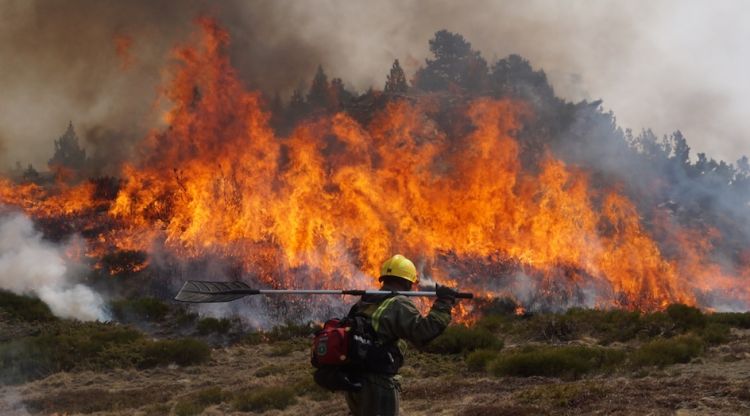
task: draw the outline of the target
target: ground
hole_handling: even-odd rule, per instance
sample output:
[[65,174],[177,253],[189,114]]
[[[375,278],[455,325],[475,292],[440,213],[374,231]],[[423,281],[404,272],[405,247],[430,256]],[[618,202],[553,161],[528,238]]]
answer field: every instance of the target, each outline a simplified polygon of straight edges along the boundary
[[[498,377],[469,371],[461,355],[440,355],[411,351],[402,372],[402,414],[407,415],[654,415],[750,415],[750,330],[732,329],[732,342],[709,348],[704,355],[686,364],[586,376],[578,379],[565,379],[541,377]],[[143,370],[121,369],[98,372],[57,373],[42,379],[13,386],[0,386],[0,414],[8,416],[34,414],[57,415],[150,415],[173,414],[232,415],[255,414],[235,410],[236,402],[217,397],[201,412],[187,405],[198,395],[215,387],[214,391],[252,391],[264,386],[288,386],[295,400],[282,410],[274,409],[257,412],[269,415],[347,415],[344,396],[317,390],[310,381],[307,339],[295,339],[251,345],[240,343],[213,350],[211,360],[206,364],[186,367],[170,366]]]

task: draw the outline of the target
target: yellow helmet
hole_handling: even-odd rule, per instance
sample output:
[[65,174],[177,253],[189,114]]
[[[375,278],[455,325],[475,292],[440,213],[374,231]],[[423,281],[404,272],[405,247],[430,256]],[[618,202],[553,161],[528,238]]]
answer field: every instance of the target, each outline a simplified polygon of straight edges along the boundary
[[385,276],[394,276],[402,278],[412,283],[417,283],[417,271],[412,261],[411,261],[402,255],[397,254],[384,262],[381,268],[381,279]]

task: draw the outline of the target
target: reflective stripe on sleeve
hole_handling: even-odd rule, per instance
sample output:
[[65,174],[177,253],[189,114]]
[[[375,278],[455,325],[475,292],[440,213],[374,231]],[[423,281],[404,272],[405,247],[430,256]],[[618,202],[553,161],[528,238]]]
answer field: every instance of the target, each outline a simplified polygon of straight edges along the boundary
[[395,299],[395,297],[392,297],[385,300],[377,309],[373,314],[371,319],[372,325],[375,331],[378,332],[380,324],[379,320],[381,316],[385,310]]

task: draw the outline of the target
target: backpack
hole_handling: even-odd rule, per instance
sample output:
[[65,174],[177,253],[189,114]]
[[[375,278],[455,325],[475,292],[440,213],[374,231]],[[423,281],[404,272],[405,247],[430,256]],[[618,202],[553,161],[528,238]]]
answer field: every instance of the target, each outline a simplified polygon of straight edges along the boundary
[[403,363],[403,357],[395,342],[383,343],[379,338],[371,323],[370,316],[355,313],[354,307],[344,319],[331,319],[325,322],[323,328],[315,333],[312,344],[311,355],[311,363],[316,369],[314,376],[316,383],[329,390],[336,391],[359,391],[362,387],[362,374],[366,372],[395,375]]

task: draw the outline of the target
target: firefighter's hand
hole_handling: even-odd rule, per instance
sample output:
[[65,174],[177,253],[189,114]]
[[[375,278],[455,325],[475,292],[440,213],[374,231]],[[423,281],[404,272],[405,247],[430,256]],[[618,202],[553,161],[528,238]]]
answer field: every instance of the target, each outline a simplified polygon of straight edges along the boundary
[[435,291],[438,298],[446,301],[450,303],[451,305],[455,303],[458,292],[452,288],[436,284],[436,288]]

